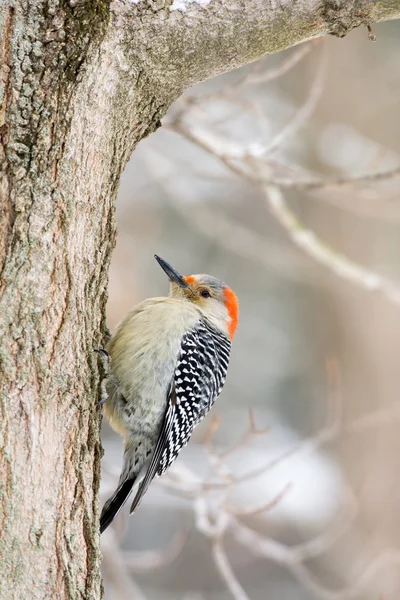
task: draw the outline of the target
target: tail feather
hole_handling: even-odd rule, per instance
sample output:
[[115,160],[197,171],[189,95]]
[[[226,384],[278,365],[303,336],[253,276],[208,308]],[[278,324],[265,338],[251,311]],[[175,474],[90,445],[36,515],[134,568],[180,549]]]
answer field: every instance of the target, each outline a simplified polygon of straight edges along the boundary
[[100,518],[100,533],[103,533],[106,528],[110,525],[114,518],[125,503],[131,493],[136,478],[131,478],[124,481],[117,489],[111,498],[104,505]]

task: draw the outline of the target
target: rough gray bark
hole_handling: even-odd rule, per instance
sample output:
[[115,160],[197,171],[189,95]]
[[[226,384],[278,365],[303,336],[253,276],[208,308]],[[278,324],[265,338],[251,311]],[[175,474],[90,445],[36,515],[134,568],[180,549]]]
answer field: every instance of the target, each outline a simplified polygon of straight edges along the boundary
[[92,350],[102,344],[108,267],[115,237],[114,201],[121,171],[137,143],[160,125],[160,120],[174,99],[194,83],[308,39],[328,33],[343,36],[353,27],[400,16],[399,0],[212,0],[204,7],[194,1],[184,10],[171,10],[172,0],[107,1],[103,0],[4,0],[0,10],[0,342],[0,566],[0,599],[99,599],[101,591],[97,496],[100,458],[99,426],[101,410],[95,406],[99,387],[96,357]]

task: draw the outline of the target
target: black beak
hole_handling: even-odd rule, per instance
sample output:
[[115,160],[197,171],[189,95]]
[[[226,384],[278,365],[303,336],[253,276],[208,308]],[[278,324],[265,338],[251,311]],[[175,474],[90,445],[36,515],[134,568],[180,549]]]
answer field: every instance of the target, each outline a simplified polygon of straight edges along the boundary
[[188,288],[190,287],[182,276],[173,267],[160,257],[157,255],[153,255],[161,267],[167,275],[170,281],[175,283],[183,288]]

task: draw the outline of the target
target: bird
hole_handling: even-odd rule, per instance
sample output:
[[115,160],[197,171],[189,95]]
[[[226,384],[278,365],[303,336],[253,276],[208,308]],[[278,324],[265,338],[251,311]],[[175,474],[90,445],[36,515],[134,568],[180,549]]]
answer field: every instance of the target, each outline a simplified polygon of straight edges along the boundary
[[104,405],[105,414],[110,424],[124,439],[124,455],[123,466],[117,489],[104,505],[100,518],[101,533],[109,526],[134,489],[137,488],[130,510],[130,515],[137,508],[153,479],[164,474],[190,439],[194,429],[207,414],[224,386],[230,355],[231,346],[238,323],[239,309],[237,296],[223,281],[206,274],[183,276],[163,259],[155,254],[155,258],[170,280],[170,296],[150,298],[136,305],[124,318],[102,352],[107,358],[109,366],[105,386],[107,395]]

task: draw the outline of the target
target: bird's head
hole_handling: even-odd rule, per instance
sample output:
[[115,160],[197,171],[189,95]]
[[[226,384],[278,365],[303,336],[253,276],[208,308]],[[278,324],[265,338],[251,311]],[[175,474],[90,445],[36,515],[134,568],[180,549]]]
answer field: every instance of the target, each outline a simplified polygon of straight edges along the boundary
[[228,335],[231,340],[233,339],[238,322],[239,310],[238,300],[234,292],[222,281],[212,276],[204,274],[199,274],[187,276],[183,276],[159,256],[155,255],[156,260],[167,275],[170,281],[170,296],[176,298],[182,298],[193,303],[198,307],[208,320]]

